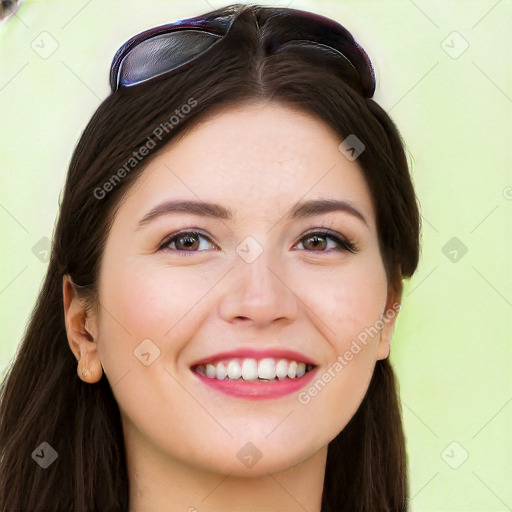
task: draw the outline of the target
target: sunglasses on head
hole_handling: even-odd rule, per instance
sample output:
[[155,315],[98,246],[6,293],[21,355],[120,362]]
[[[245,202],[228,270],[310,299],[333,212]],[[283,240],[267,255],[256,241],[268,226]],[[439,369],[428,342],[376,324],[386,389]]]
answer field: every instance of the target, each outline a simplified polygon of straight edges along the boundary
[[[209,50],[228,33],[234,20],[244,5],[235,5],[205,15],[181,20],[149,29],[136,35],[127,41],[117,52],[112,62],[110,73],[110,83],[113,93],[121,88],[134,86],[183,69]],[[265,22],[273,26],[272,44],[276,47],[294,45],[310,45],[335,53],[345,59],[359,74],[361,86],[365,97],[371,98],[375,90],[375,75],[370,59],[364,50],[343,26],[325,17],[304,11],[284,8],[261,8],[258,14],[259,25]]]

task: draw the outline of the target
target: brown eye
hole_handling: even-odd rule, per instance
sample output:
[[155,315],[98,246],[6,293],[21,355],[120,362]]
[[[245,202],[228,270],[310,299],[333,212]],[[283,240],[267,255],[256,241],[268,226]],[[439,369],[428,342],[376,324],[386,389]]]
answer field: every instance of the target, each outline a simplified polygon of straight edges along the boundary
[[309,236],[302,240],[305,240],[304,247],[308,250],[322,250],[327,247],[326,237],[324,236],[321,237],[317,235],[312,235],[314,236]]
[[[204,235],[198,232],[182,232],[173,235],[167,238],[160,247],[159,250],[166,250],[183,253],[204,252],[204,243],[201,243],[201,239],[208,241],[205,243],[212,243],[210,239]],[[201,248],[203,250],[197,250]]]
[[[330,253],[332,251],[348,251],[354,253],[358,252],[357,251],[355,244],[346,240],[342,237],[327,231],[311,232],[301,239],[300,243],[307,251],[322,252]],[[329,246],[329,240],[333,241],[334,245]],[[331,250],[325,250],[326,248]]]
[[185,235],[176,238],[176,249],[181,250],[190,250],[194,251],[199,247],[199,243],[197,240],[198,237],[195,235]]

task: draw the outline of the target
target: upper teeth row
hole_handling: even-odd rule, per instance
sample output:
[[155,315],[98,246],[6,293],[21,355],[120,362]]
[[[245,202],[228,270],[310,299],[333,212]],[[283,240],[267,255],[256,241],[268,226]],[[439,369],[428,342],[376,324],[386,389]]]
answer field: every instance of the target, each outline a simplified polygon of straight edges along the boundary
[[271,380],[276,378],[283,379],[287,377],[291,378],[302,377],[306,371],[306,364],[302,362],[297,363],[296,361],[283,359],[276,360],[272,358],[265,358],[258,361],[256,359],[248,358],[242,360],[236,359],[230,360],[226,366],[223,362],[219,362],[215,365],[210,363],[198,367],[203,374],[210,378],[223,379],[227,378],[236,380],[240,378],[247,380],[251,380],[262,379]]

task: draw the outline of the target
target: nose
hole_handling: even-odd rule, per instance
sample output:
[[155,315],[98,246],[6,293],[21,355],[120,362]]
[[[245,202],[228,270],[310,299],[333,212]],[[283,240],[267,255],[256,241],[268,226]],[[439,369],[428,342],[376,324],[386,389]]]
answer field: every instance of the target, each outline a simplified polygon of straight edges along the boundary
[[299,313],[300,301],[293,289],[289,270],[284,263],[274,256],[270,250],[265,249],[251,264],[238,257],[235,263],[235,269],[230,273],[219,308],[221,317],[229,323],[244,322],[250,323],[255,326],[262,327],[278,320],[282,323],[287,323],[296,319]]

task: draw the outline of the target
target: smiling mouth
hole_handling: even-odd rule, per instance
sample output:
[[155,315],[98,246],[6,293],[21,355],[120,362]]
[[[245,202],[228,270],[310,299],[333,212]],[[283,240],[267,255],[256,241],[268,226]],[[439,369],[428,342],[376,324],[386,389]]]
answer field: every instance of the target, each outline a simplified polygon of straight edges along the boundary
[[250,358],[232,358],[223,360],[195,365],[190,369],[203,377],[214,380],[234,381],[243,382],[259,382],[266,383],[298,380],[306,374],[315,368],[315,366],[304,362],[283,358],[264,358],[260,359]]

